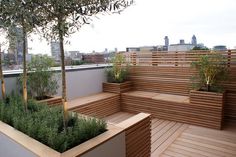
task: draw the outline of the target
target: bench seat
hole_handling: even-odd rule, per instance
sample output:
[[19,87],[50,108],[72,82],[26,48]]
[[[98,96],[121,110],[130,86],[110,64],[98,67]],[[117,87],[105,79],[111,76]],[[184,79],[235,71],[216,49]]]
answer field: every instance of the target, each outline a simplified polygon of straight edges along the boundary
[[138,113],[140,112],[149,113],[155,118],[157,118],[174,121],[195,125],[213,128],[220,129],[221,125],[221,113],[222,109],[215,106],[204,106],[195,104],[191,104],[188,96],[177,95],[171,94],[159,93],[143,91],[129,91],[121,94],[121,110],[125,112]]
[[68,110],[76,112],[87,115],[93,116],[99,118],[103,118],[118,112],[120,111],[120,96],[119,94],[104,92],[96,94],[74,99],[68,102]]

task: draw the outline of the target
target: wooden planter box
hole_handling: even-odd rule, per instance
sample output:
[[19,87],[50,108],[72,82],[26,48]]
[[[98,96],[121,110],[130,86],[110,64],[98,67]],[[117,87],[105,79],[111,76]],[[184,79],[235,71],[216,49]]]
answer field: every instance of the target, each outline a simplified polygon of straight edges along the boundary
[[45,103],[50,106],[57,106],[62,104],[62,98],[60,97],[55,96],[51,96],[47,99],[46,99],[38,101],[40,103]]
[[210,128],[222,129],[224,114],[224,109],[225,93],[220,93],[210,92],[195,90],[191,90],[190,93],[190,105],[198,108],[201,109],[202,114],[203,115],[199,117],[199,123],[207,124]]
[[130,90],[131,90],[132,86],[132,85],[131,81],[127,81],[123,83],[103,83],[103,91],[105,92],[118,93],[118,94],[126,92]]
[[36,156],[45,157],[90,157],[98,156],[105,157],[125,157],[125,132],[122,128],[112,125],[108,124],[108,131],[105,132],[71,149],[66,151],[67,152],[60,153],[43,144],[28,136],[6,124],[0,121],[0,154],[6,157],[20,156],[27,157],[38,157]]

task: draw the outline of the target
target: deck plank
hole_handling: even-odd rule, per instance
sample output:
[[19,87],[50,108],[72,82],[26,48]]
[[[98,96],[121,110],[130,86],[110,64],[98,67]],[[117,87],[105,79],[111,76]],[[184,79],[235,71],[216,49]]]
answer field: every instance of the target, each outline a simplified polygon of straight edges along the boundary
[[[234,130],[236,125],[233,123],[226,127],[226,130],[217,130],[201,127],[171,121],[160,119],[153,118],[152,121],[152,128],[151,132],[152,138],[151,153],[152,151],[151,157],[190,157],[188,156],[195,157],[200,157],[198,156],[205,157],[232,157],[236,156],[236,139],[235,141],[236,133]],[[104,119],[109,122],[117,124],[133,116],[134,115],[129,113],[123,112],[119,112],[105,118]]]
[[176,153],[180,153],[187,156],[198,156],[217,157],[232,157],[236,156],[236,143],[235,138],[236,132],[233,132],[227,130],[229,129],[223,130],[218,130],[201,127],[195,126],[190,125],[187,129],[183,131],[179,137],[162,153],[167,155],[169,151],[175,152]]

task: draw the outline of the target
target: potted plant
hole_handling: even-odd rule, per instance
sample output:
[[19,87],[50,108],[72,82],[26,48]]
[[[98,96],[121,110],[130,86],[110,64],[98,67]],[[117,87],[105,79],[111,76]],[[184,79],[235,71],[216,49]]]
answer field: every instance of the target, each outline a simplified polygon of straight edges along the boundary
[[223,115],[224,102],[225,92],[223,88],[223,82],[227,79],[228,71],[227,63],[225,58],[222,54],[212,53],[208,55],[204,55],[200,56],[198,60],[194,62],[192,62],[192,67],[196,69],[197,73],[195,74],[197,75],[192,78],[192,83],[194,90],[190,90],[190,104],[192,105],[196,105],[203,106],[207,107],[213,111],[213,110],[221,114],[217,114],[218,124],[218,125],[220,129],[222,125]]
[[121,54],[117,53],[119,54],[115,54],[115,56],[111,59],[112,67],[106,69],[107,79],[108,82],[104,83],[103,84],[103,91],[106,92],[119,93],[125,92],[131,89],[131,82],[129,81],[127,81],[128,70],[128,66],[125,61],[125,57]]
[[29,73],[28,72],[27,87],[28,94],[31,98],[35,99],[40,102],[44,102],[48,104],[49,105],[56,105],[61,104],[62,100],[61,97],[54,96],[57,92],[58,86],[59,88],[57,77],[56,79],[55,72],[51,71],[51,68],[54,64],[54,60],[45,55],[37,55],[32,57],[31,61],[28,65],[28,69]]

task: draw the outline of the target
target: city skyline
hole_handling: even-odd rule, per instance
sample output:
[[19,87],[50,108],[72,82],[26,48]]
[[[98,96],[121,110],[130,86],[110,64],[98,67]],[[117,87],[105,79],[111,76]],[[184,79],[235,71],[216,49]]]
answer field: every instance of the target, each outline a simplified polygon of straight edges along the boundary
[[[134,5],[130,7],[120,14],[115,14],[108,16],[101,15],[96,18],[94,18],[90,25],[84,25],[79,31],[66,40],[71,43],[65,45],[65,50],[70,51],[75,50],[83,52],[104,51],[105,48],[110,49],[118,48],[118,50],[123,50],[127,47],[159,45],[164,45],[164,37],[168,35],[170,44],[178,44],[180,39],[184,39],[186,43],[191,42],[192,35],[195,34],[198,39],[198,43],[202,43],[211,48],[215,45],[225,45],[229,48],[233,49],[236,45],[236,30],[235,32],[236,24],[236,9],[236,2],[233,0],[207,0],[209,1],[200,0],[196,2],[186,0],[174,1],[169,0],[163,1],[149,0],[149,2],[142,0],[136,0]],[[29,39],[29,53],[38,54],[36,53],[50,54],[50,44],[44,40],[40,41],[35,35],[31,35],[31,39]]]

